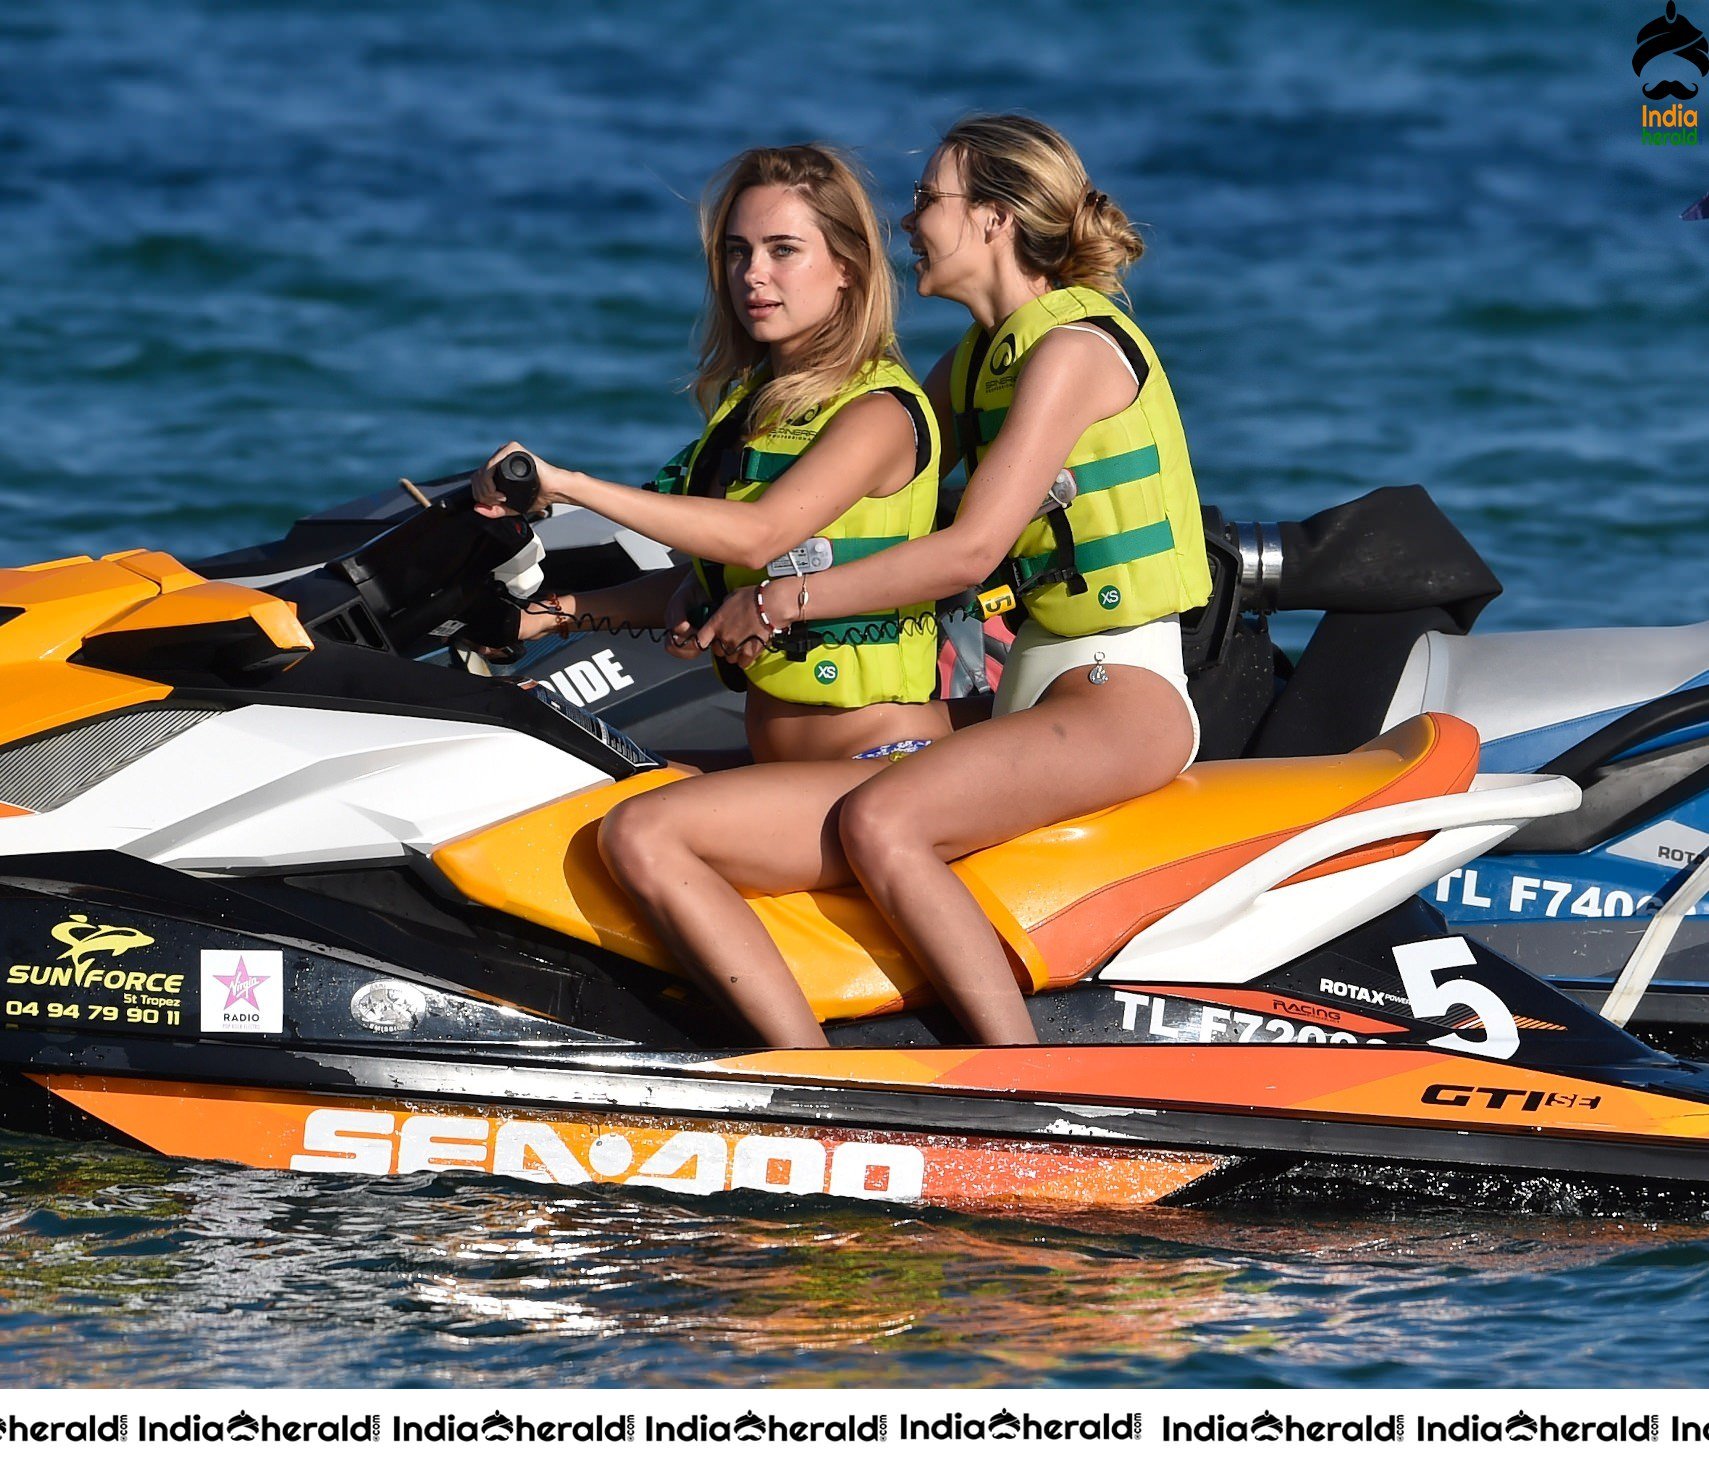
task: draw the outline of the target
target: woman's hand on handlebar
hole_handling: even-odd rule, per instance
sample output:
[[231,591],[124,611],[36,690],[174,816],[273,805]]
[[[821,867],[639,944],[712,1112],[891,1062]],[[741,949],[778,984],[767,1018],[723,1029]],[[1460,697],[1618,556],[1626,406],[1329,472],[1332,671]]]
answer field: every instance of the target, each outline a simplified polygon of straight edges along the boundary
[[573,598],[567,595],[560,595],[557,610],[542,604],[531,605],[522,609],[519,616],[518,640],[525,642],[572,627],[575,610]]
[[695,637],[698,624],[703,623],[709,612],[702,590],[694,574],[686,574],[666,604],[663,621],[666,631],[664,645],[668,655],[685,660],[695,660],[702,654],[702,648]]
[[557,502],[570,500],[564,484],[569,474],[513,440],[491,455],[487,463],[471,475],[470,481],[477,512],[490,517],[501,517],[515,513],[495,478],[496,465],[515,452],[523,452],[533,459],[539,482],[539,491],[533,505],[533,510],[542,510]]
[[[769,645],[773,631],[766,628],[758,616],[758,588],[743,588],[732,592],[698,631],[697,642],[701,648],[710,649],[721,658],[742,669],[752,665]],[[774,621],[774,629],[785,628]]]

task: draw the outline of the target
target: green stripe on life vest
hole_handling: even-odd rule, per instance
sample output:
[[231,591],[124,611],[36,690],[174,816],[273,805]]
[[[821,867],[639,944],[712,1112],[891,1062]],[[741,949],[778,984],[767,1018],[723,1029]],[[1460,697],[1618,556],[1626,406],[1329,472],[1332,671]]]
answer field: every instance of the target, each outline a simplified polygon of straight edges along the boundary
[[1148,445],[1111,457],[1069,468],[1074,477],[1078,492],[1086,493],[1103,491],[1128,482],[1135,482],[1160,472],[1160,458],[1156,445]]
[[830,540],[834,562],[840,564],[852,562],[872,556],[909,540],[904,534],[895,536],[834,538]]
[[[1165,519],[1142,527],[1087,542],[1077,542],[1075,548],[1075,569],[1083,575],[1170,551],[1175,543],[1171,524]],[[1022,583],[1052,567],[1055,556],[1049,553],[1012,560]]]
[[[1079,492],[1097,492],[1152,476],[1161,471],[1160,456],[1154,443],[1112,457],[1071,467]],[[979,430],[982,444],[990,445],[1007,414],[1007,407],[979,412]]]
[[742,481],[769,483],[775,481],[798,460],[796,454],[772,453],[747,448],[743,454],[741,475]]

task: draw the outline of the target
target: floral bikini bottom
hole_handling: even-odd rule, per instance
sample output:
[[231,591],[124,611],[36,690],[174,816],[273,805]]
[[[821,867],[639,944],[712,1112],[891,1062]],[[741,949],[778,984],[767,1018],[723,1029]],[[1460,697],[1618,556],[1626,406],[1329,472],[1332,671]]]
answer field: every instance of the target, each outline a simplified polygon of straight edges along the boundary
[[854,755],[852,760],[884,760],[896,762],[931,745],[933,739],[905,739],[875,747]]

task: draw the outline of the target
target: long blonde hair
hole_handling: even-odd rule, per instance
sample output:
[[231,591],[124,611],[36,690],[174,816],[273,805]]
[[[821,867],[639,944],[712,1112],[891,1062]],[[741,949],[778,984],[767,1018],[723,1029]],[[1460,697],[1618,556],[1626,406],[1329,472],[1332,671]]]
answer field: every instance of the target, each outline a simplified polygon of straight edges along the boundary
[[1031,273],[1068,286],[1085,286],[1111,296],[1122,293],[1121,274],[1144,253],[1144,243],[1120,208],[1101,191],[1094,188],[1078,153],[1059,132],[1034,118],[1014,114],[970,116],[952,126],[941,142],[958,160],[969,203],[1001,204],[1015,219],[1015,250],[1020,263]]
[[847,272],[847,285],[839,293],[837,307],[802,347],[799,369],[767,383],[757,394],[749,419],[754,435],[825,403],[847,387],[866,363],[883,357],[901,362],[894,331],[895,291],[879,219],[855,167],[833,148],[816,143],[746,150],[713,177],[700,213],[700,228],[707,266],[707,301],[694,395],[709,416],[731,383],[760,367],[768,351],[741,326],[731,299],[725,267],[725,241],[730,215],[740,194],[755,186],[780,186],[796,191],[812,210],[832,254]]

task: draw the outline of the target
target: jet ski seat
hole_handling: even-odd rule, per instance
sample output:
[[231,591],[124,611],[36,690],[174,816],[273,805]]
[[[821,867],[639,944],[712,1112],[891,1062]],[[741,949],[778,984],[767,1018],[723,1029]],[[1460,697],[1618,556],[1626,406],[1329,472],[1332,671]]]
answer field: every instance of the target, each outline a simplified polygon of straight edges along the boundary
[[1484,736],[1483,772],[1531,772],[1636,706],[1709,681],[1709,621],[1673,627],[1568,629],[1461,636],[1429,632],[1413,646],[1382,724],[1387,728],[1425,711],[1444,711],[1472,722]]
[[[1162,790],[1075,821],[1053,825],[959,860],[952,866],[989,915],[1009,950],[1018,979],[1029,992],[1068,985],[1096,969],[1138,932],[1226,875],[1309,827],[1342,814],[1466,790],[1476,770],[1479,737],[1469,725],[1440,714],[1416,717],[1349,754],[1329,757],[1214,762],[1195,766]],[[598,821],[617,802],[683,775],[663,769],[583,792],[442,845],[432,853],[436,866],[461,893],[477,902],[668,972],[674,962],[603,867],[596,845]],[[751,899],[822,1021],[869,1017],[935,1001],[930,982],[858,888]],[[1410,851],[1424,840],[1414,835],[1355,849],[1298,876],[1310,878]]]

